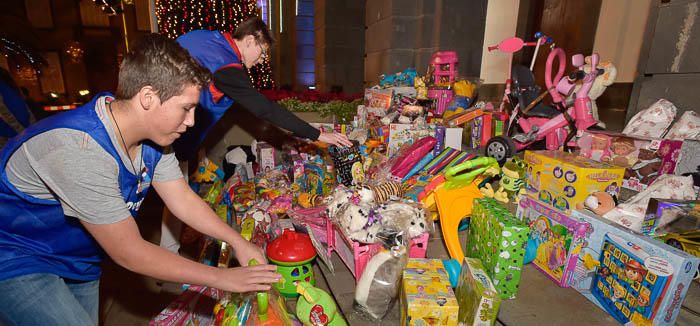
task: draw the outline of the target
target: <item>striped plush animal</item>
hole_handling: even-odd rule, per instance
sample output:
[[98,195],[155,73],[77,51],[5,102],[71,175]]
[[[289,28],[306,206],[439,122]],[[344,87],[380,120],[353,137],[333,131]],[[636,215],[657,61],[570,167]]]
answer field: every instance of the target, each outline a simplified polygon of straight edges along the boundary
[[377,185],[362,185],[358,187],[357,191],[362,202],[371,203],[382,203],[387,201],[393,197],[402,198],[405,192],[405,190],[401,182],[388,181]]

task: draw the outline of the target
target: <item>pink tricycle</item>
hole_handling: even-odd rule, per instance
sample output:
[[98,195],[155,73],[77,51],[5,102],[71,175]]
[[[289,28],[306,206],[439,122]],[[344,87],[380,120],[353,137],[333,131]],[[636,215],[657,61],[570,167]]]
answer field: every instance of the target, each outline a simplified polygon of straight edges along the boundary
[[[512,66],[512,84],[507,95],[510,103],[515,103],[507,128],[503,136],[492,137],[487,143],[486,155],[494,158],[501,164],[518,151],[528,147],[534,143],[544,139],[548,150],[556,150],[563,146],[568,147],[576,146],[574,136],[580,136],[581,132],[599,123],[593,117],[590,99],[588,93],[596,77],[603,74],[602,69],[593,69],[589,74],[582,69],[585,63],[583,54],[577,54],[572,57],[572,64],[578,69],[565,78],[562,78],[566,67],[566,55],[562,49],[554,47],[549,54],[546,62],[545,79],[547,91],[540,93],[540,88],[534,83],[534,76],[530,68],[520,65]],[[573,106],[567,108],[566,98],[572,93],[577,81],[582,81],[582,86],[576,94]],[[591,57],[591,66],[596,67],[599,61],[599,55],[595,52]],[[548,93],[552,99],[552,105],[547,105],[541,101]],[[558,62],[558,68],[555,74],[552,68],[556,58]]]

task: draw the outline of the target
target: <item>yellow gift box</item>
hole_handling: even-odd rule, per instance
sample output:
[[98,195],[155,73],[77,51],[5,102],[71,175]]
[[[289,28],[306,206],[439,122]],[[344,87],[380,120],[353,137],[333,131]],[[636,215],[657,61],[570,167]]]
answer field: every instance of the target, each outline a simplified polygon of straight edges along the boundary
[[524,160],[528,165],[526,175],[526,188],[527,192],[541,201],[554,207],[559,210],[567,213],[581,207],[586,199],[591,193],[601,191],[617,196],[621,187],[625,169],[604,163],[594,161],[579,155],[560,151],[525,151]]
[[459,306],[441,261],[437,259],[410,259],[403,273],[401,295],[401,325],[458,325]]

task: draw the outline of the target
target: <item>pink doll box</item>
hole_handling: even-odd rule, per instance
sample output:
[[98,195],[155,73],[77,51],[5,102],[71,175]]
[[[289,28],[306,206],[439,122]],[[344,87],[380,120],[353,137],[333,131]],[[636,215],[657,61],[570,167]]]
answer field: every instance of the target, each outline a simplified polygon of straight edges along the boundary
[[589,224],[572,219],[567,215],[525,194],[520,200],[517,211],[516,216],[530,226],[530,235],[527,245],[528,251],[533,250],[532,246],[536,247],[536,257],[533,261],[534,266],[561,287],[569,287],[569,282],[573,275],[579,253]]
[[578,144],[581,149],[581,155],[599,162],[604,162],[626,168],[622,186],[638,192],[643,190],[662,174],[674,174],[680,155],[683,141],[678,140],[647,138],[639,136],[628,136],[623,134],[597,131],[584,131],[582,137],[578,140]]
[[570,286],[607,312],[623,325],[674,325],[689,287],[697,271],[700,260],[696,257],[653,239],[627,229],[587,211],[575,210],[571,217],[590,224]]
[[[351,272],[356,279],[358,281],[367,264],[372,257],[382,250],[382,245],[378,243],[370,244],[365,244],[349,239],[341,230],[338,226],[333,225],[333,236],[328,237],[333,241],[332,247]],[[409,258],[426,258],[429,233],[423,233],[422,235],[410,240],[409,253]]]

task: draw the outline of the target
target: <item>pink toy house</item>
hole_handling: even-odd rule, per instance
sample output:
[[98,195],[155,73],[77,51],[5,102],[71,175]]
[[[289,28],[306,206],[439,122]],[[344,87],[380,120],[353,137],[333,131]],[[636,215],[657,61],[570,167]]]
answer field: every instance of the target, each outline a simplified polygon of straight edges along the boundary
[[454,83],[457,75],[457,67],[458,59],[455,51],[440,51],[433,54],[430,63],[433,74],[433,84],[438,85],[448,85]]

